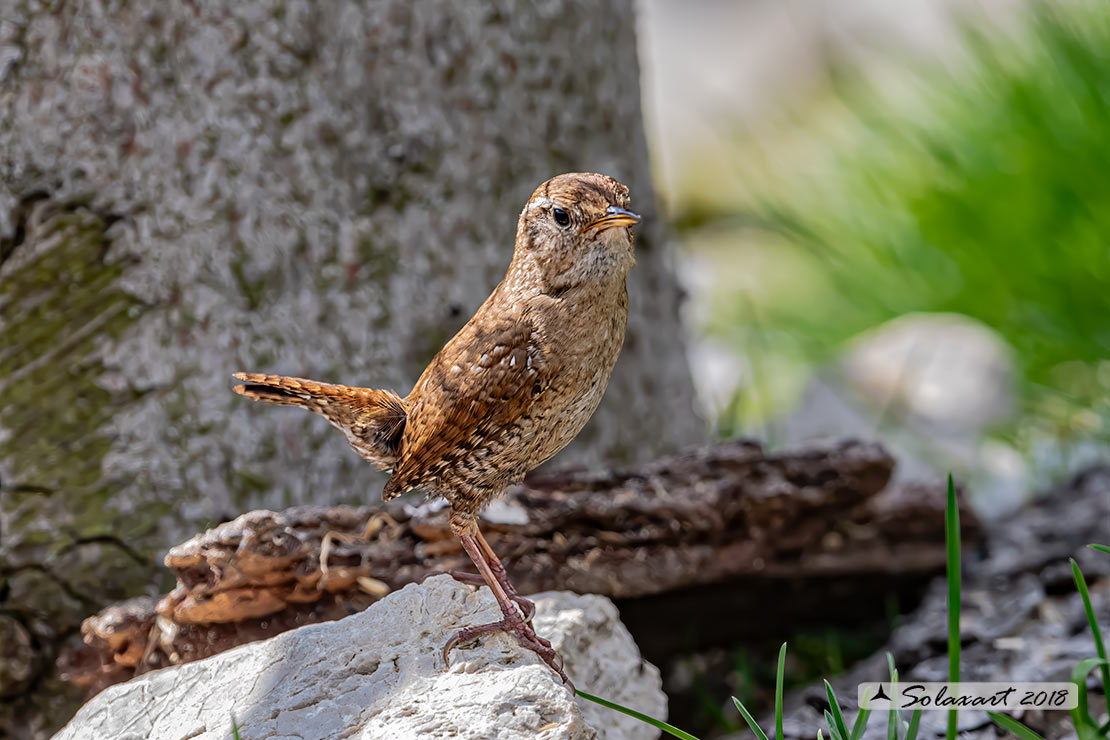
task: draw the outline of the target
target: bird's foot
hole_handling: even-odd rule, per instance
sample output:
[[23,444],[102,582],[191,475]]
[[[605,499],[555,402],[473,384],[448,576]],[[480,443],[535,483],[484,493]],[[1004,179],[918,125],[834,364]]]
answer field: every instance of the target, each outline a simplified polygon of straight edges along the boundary
[[[523,620],[527,625],[531,623],[536,611],[534,602],[518,595],[515,590],[507,580],[502,585],[506,587],[507,596],[521,609]],[[487,585],[485,581],[481,575],[469,573],[462,571],[453,570],[448,572],[455,580],[465,584],[479,587]]]
[[504,618],[499,622],[467,628],[455,635],[445,646],[443,652],[446,665],[449,651],[458,645],[483,635],[501,631],[511,632],[520,645],[534,652],[574,691],[573,686],[563,669],[563,660],[547,640],[537,636],[530,623],[535,611],[535,606],[532,602],[517,595],[501,562],[478,530],[474,520],[464,520],[458,527],[452,524],[463,547],[481,574],[477,579],[466,574],[452,572],[452,576],[465,583],[486,583],[496,599]]
[[469,627],[457,632],[443,647],[443,656],[445,664],[449,666],[449,652],[456,647],[466,644],[482,636],[498,632],[511,632],[520,645],[536,653],[560,678],[574,692],[575,687],[564,671],[563,659],[548,640],[538,636],[529,624],[521,619],[508,617],[497,622]]

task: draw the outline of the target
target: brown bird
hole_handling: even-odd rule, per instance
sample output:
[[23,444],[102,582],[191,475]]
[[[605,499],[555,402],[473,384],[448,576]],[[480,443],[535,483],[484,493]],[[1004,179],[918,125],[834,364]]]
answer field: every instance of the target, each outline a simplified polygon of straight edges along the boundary
[[[467,323],[432,360],[405,399],[392,391],[343,386],[269,374],[237,373],[236,392],[259,401],[304,407],[325,417],[343,432],[357,453],[380,468],[393,470],[381,496],[386,501],[417,487],[450,502],[450,526],[495,597],[505,617],[500,622],[464,628],[444,645],[444,661],[453,647],[494,631],[510,631],[521,645],[534,651],[567,683],[560,656],[530,627],[535,605],[518,595],[504,568],[478,529],[478,514],[493,499],[564,448],[588,421],[602,398],[624,339],[628,310],[626,277],[635,260],[631,226],[641,218],[629,210],[628,188],[609,176],[591,173],[571,173],[554,177],[537,188],[519,216],[514,254],[505,277]],[[478,583],[478,577],[455,574],[461,581]]]

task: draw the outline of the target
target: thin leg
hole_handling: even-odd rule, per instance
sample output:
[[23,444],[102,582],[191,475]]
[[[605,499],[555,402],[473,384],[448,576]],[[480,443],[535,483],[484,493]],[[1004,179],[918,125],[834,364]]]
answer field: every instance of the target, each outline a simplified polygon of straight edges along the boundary
[[504,575],[504,569],[488,545],[484,548],[480,545],[475,522],[467,522],[462,531],[456,530],[456,534],[501,608],[504,618],[499,622],[467,628],[461,631],[449,640],[443,649],[444,663],[449,663],[449,653],[454,647],[482,635],[498,631],[510,631],[520,644],[538,654],[560,677],[567,685],[573,686],[563,670],[562,659],[546,639],[539,638],[514,605],[514,601],[496,574],[490,560],[495,561]]
[[[506,587],[509,598],[520,608],[525,622],[530,624],[535,614],[536,609],[534,602],[527,599],[516,594],[514,589],[511,591]],[[486,584],[485,579],[480,575],[463,571],[453,570],[448,572],[454,579],[462,583],[479,587]],[[501,586],[511,586],[507,579]],[[493,571],[496,576],[496,569]]]
[[[519,595],[510,580],[506,570],[494,551],[476,525],[473,529],[473,534],[486,559],[494,576],[508,595],[510,599],[520,607],[525,622],[530,624],[535,614],[535,603]],[[481,586],[486,582],[480,575],[467,573],[459,571],[451,571],[450,575],[458,581],[472,585]]]
[[[516,590],[509,578],[505,567],[482,534],[479,528],[475,525],[474,534],[478,544],[486,558],[494,575],[513,601],[520,607],[526,623],[531,623],[536,609],[534,602],[518,595]],[[538,638],[541,642],[548,643],[543,638]]]

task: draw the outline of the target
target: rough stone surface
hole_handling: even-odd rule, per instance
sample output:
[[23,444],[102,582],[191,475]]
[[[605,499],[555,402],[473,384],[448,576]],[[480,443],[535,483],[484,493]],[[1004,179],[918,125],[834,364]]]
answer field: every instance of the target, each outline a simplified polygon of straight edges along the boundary
[[632,0],[598,4],[561,0],[536,4],[344,0],[323,6],[304,0],[126,3],[90,0],[61,4],[0,0],[0,610],[16,616],[35,647],[24,664],[0,670],[0,728],[25,730],[30,706],[8,703],[51,680],[52,647],[102,604],[139,593],[152,581],[160,552],[202,528],[249,510],[307,503],[361,503],[376,499],[383,479],[348,449],[340,434],[309,414],[251,407],[230,393],[230,372],[256,369],[407,390],[423,366],[499,281],[509,262],[517,214],[534,186],[556,172],[581,169],[604,171],[627,183],[644,218],[630,287],[632,311],[627,342],[602,408],[562,461],[643,459],[704,436],[695,414],[678,316],[679,292],[653,194],[641,117]]
[[[87,704],[55,739],[72,740],[123,737],[226,740],[233,714],[244,740],[286,737],[323,740],[337,737],[505,740],[520,738],[609,738],[616,740],[657,737],[658,732],[638,721],[576,698],[538,658],[504,634],[484,638],[476,646],[452,652],[452,666],[445,671],[440,649],[454,630],[500,617],[489,591],[464,586],[443,575],[398,591],[363,612],[336,622],[305,627],[198,662],[151,673],[104,691]],[[665,715],[666,705],[657,669],[643,661],[611,602],[602,597],[553,592],[536,595],[535,627],[565,656],[567,673],[581,688],[656,716]]]

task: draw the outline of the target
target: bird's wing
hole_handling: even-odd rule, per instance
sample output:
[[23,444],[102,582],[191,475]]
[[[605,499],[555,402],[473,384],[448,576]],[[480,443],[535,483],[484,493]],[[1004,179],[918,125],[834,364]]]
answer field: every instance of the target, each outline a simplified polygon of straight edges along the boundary
[[518,421],[526,414],[534,397],[544,390],[553,374],[552,359],[544,354],[539,338],[531,322],[520,316],[491,320],[487,315],[483,321],[473,320],[459,332],[431,362],[417,383],[407,401],[409,415],[401,446],[401,459],[382,496],[387,499],[421,485],[480,450],[480,454],[487,454],[504,440],[508,444]]

